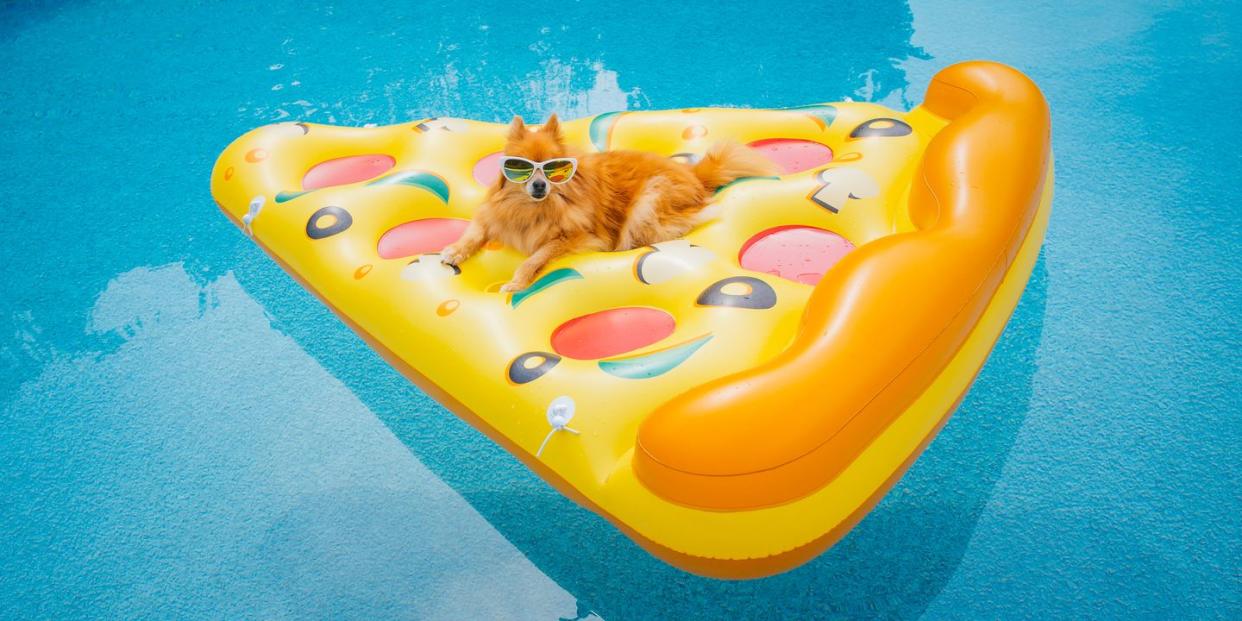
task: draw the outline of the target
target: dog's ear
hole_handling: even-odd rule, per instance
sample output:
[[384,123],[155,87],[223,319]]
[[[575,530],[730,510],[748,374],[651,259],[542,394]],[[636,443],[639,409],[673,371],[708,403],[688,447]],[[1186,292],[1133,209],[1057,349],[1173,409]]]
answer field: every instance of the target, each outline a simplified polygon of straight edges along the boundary
[[560,130],[558,116],[553,112],[540,130],[543,133],[549,134],[559,143],[563,139]]
[[508,139],[514,141],[522,139],[525,135],[526,131],[524,122],[521,116],[519,115],[513,118],[509,127]]

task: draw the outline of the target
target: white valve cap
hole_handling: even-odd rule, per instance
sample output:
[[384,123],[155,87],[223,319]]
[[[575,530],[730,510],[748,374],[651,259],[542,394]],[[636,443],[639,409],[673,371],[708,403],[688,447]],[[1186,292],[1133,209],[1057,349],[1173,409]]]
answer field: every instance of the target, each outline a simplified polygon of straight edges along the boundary
[[559,429],[565,427],[573,417],[575,412],[575,402],[570,396],[560,396],[553,400],[548,406],[546,415],[549,424],[553,427]]
[[262,195],[258,195],[251,200],[248,207],[248,212],[241,217],[245,230],[248,235],[251,233],[251,229],[253,222],[257,217],[266,202],[266,198]]

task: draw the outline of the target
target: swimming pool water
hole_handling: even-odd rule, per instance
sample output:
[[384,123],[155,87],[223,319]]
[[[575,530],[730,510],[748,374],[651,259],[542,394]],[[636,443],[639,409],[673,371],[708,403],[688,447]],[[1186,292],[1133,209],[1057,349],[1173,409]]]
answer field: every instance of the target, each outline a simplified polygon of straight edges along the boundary
[[[274,0],[263,3],[0,3],[0,260],[6,269],[0,284],[0,618],[142,617],[555,618],[1242,618],[1242,409],[1239,405],[1242,287],[1238,32],[1242,8],[1224,2],[970,3],[954,0],[755,4],[705,3],[327,3]],[[877,508],[833,550],[790,573],[750,582],[721,582],[679,572],[648,556],[600,518],[576,506],[405,381],[218,213],[207,190],[215,154],[247,128],[279,120],[382,125],[434,114],[484,119],[712,105],[770,107],[854,98],[903,107],[917,104],[931,75],[949,63],[974,57],[1010,62],[1040,83],[1052,107],[1057,168],[1056,197],[1047,242],[1026,295],[973,389],[935,442]]]

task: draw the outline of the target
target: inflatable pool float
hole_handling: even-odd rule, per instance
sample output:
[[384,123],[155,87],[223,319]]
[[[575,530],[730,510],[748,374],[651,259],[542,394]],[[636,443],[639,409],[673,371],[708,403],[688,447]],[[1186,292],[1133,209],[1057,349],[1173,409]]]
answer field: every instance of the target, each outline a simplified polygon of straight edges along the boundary
[[257,129],[234,141],[219,157],[212,174],[212,194],[226,215],[418,386],[501,444],[562,492],[604,516],[652,553],[683,569],[719,577],[754,577],[786,570],[816,556],[848,531],[901,476],[954,410],[980,369],[1019,299],[1039,251],[1050,207],[1052,175],[1047,106],[1035,85],[1016,70],[979,61],[952,66],[934,77],[922,105],[905,114],[868,103],[819,104],[780,110],[712,109],[609,113],[562,124],[568,141],[581,150],[641,149],[691,161],[718,139],[742,141],[765,153],[785,172],[778,177],[741,179],[716,193],[722,217],[680,239],[626,252],[577,254],[555,261],[529,288],[509,295],[498,292],[523,256],[494,244],[455,269],[441,263],[436,253],[459,235],[497,177],[506,125],[436,117],[388,127],[355,128],[286,122]]

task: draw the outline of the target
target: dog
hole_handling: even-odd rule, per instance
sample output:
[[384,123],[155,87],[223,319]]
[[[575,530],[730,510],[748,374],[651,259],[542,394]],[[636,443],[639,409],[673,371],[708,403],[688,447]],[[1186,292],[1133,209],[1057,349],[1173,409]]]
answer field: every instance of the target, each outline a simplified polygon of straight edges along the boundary
[[441,251],[441,261],[454,267],[468,259],[490,240],[497,240],[528,256],[500,292],[514,292],[526,289],[549,262],[565,254],[587,251],[622,251],[679,238],[716,215],[709,202],[716,189],[742,177],[777,175],[775,164],[752,149],[727,141],[712,146],[698,163],[691,165],[652,153],[635,151],[610,151],[578,156],[566,147],[555,113],[537,130],[528,129],[519,115],[509,125],[500,178],[459,239]]

